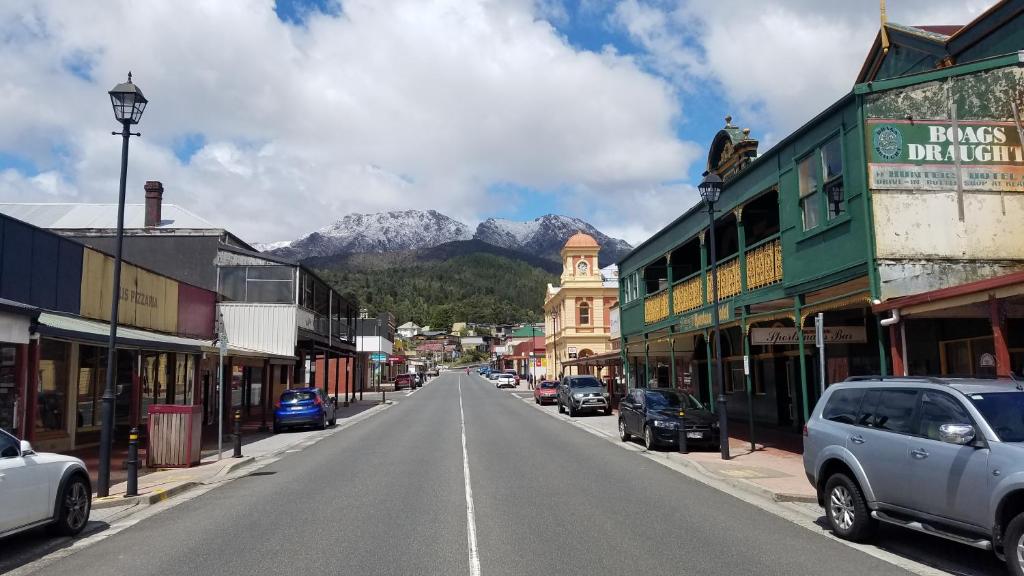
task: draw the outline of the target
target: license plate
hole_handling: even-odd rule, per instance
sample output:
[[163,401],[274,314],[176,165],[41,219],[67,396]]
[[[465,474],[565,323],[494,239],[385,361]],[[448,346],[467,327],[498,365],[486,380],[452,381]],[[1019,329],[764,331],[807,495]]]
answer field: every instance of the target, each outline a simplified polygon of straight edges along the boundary
[[702,439],[705,435],[701,432],[687,432],[686,435],[687,438],[696,439]]
[[298,406],[293,406],[295,407],[291,407],[290,410],[295,411],[302,410],[302,407]]

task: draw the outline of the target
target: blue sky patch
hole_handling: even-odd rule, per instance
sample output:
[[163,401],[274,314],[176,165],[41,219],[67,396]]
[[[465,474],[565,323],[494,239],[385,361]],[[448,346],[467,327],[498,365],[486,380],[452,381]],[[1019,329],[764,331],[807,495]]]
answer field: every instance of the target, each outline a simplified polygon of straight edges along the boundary
[[206,139],[204,135],[200,133],[189,133],[178,137],[172,142],[172,147],[175,155],[182,164],[188,164],[196,153],[206,145]]
[[76,50],[62,59],[62,67],[74,76],[87,82],[91,82],[94,80],[93,71],[96,64],[96,56],[88,52],[80,50]]
[[304,26],[309,16],[318,13],[336,16],[341,14],[342,10],[341,0],[276,0],[275,7],[275,13],[281,21],[298,26]]

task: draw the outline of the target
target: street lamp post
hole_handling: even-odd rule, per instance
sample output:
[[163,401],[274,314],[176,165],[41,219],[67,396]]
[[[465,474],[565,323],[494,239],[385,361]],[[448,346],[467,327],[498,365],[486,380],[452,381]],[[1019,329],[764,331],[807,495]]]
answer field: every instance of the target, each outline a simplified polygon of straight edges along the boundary
[[109,496],[111,446],[113,438],[114,414],[114,380],[117,366],[116,345],[120,291],[120,269],[121,271],[128,152],[130,136],[142,136],[129,130],[131,126],[138,123],[148,101],[132,82],[132,76],[129,71],[127,83],[118,84],[108,92],[116,119],[122,126],[121,132],[111,132],[122,137],[120,180],[111,307],[106,379],[102,402],[102,422],[100,442],[100,458],[98,474],[97,496],[102,497]]
[[719,412],[720,449],[722,460],[730,460],[727,412],[727,398],[724,389],[723,369],[721,355],[721,340],[717,277],[717,259],[715,237],[715,212],[714,207],[719,199],[723,185],[721,177],[713,172],[705,173],[704,179],[698,187],[702,199],[707,207],[709,219],[709,240],[710,244],[709,255],[711,271],[712,299],[712,319],[714,338],[714,356],[715,364],[714,373],[719,392],[716,408]]
[[558,369],[557,333],[557,324],[558,314],[555,310],[551,312],[552,325],[553,347],[553,365],[554,371],[553,378],[559,378]]

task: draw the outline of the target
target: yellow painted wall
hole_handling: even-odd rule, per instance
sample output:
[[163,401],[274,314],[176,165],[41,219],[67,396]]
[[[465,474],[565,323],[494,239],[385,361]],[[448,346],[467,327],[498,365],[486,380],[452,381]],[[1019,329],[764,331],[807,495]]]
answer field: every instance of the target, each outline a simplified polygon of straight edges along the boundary
[[[118,315],[119,324],[140,328],[172,333],[177,332],[178,304],[178,282],[126,263],[122,263],[121,274],[121,291]],[[114,261],[112,257],[86,247],[83,256],[83,268],[81,282],[81,316],[109,322]]]

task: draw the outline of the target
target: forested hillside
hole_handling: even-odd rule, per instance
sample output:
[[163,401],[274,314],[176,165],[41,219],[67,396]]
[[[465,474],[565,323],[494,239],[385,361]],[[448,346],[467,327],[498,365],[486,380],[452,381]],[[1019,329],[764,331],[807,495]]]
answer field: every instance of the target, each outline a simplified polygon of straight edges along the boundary
[[447,258],[423,260],[408,256],[397,258],[361,257],[332,262],[329,267],[319,271],[339,292],[350,296],[373,315],[383,311],[391,311],[400,323],[411,321],[437,329],[445,329],[458,321],[506,323],[541,320],[544,295],[547,283],[558,283],[556,275],[520,260],[494,254],[476,252]]

